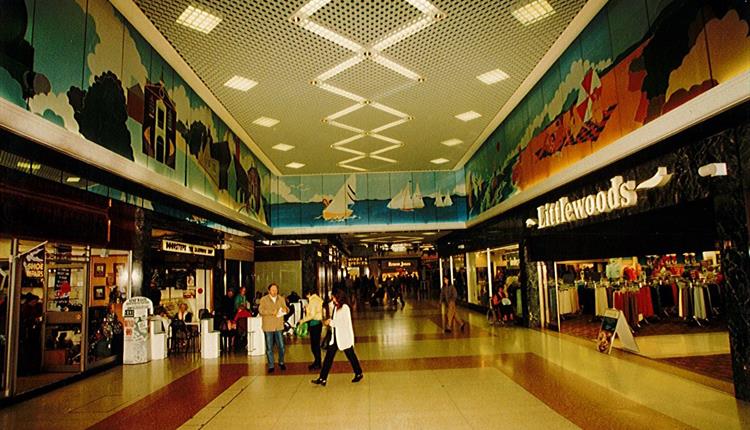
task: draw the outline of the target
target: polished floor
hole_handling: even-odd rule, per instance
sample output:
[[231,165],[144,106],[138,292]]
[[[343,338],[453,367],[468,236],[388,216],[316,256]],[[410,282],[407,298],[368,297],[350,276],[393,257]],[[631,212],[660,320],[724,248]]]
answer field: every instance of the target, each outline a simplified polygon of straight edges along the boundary
[[356,349],[365,371],[363,382],[351,384],[351,371],[343,354],[339,354],[327,387],[314,386],[309,382],[315,375],[308,373],[309,345],[300,341],[287,346],[287,371],[266,375],[264,357],[249,357],[240,354],[204,361],[197,355],[180,356],[148,364],[115,368],[23,403],[0,410],[0,429],[151,429],[288,429],[307,428],[346,429],[500,429],[511,428],[658,429],[665,428],[750,429],[750,404],[738,401],[712,378],[685,371],[670,371],[674,367],[619,351],[609,356],[597,352],[591,342],[567,335],[513,327],[489,327],[481,314],[460,310],[461,316],[469,322],[465,331],[443,334],[440,325],[440,309],[435,303],[407,303],[405,310],[369,310],[355,314]]

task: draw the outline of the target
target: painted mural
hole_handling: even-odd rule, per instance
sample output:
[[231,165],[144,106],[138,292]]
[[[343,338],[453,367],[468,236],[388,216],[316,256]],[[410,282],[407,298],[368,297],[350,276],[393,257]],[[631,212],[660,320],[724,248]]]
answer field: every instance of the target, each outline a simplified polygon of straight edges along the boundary
[[366,174],[291,176],[274,178],[271,192],[272,198],[273,227],[307,227],[414,224],[449,222],[464,222],[466,215],[466,195],[463,171],[451,172],[374,173]]
[[84,137],[128,159],[264,224],[269,224],[271,173],[246,146],[207,106],[184,81],[106,0],[59,0],[52,3],[41,0],[3,0],[0,16],[0,96]]
[[742,0],[614,0],[609,2],[524,99],[493,133],[466,165],[466,177],[469,217],[474,217],[540,181],[597,151],[630,132],[716,86],[750,69],[750,6]]

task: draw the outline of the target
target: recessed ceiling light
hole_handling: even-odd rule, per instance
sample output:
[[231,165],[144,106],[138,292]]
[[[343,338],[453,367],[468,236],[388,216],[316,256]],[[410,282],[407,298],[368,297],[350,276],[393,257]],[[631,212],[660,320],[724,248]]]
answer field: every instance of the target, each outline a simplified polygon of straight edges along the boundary
[[285,166],[294,169],[298,169],[305,166],[305,164],[296,162],[292,162],[288,164]]
[[482,115],[474,111],[469,111],[457,115],[454,117],[462,121],[467,122],[477,118],[481,117]]
[[503,71],[499,69],[495,69],[477,76],[477,79],[488,85],[496,83],[509,78],[509,75]]
[[514,8],[511,13],[520,23],[526,26],[541,20],[555,13],[555,11],[547,0],[521,0],[514,5]]
[[81,178],[79,177],[68,177],[66,180],[67,183],[76,183],[80,182]]
[[235,75],[226,82],[224,86],[242,91],[247,91],[253,87],[257,85],[257,82],[240,76]]
[[254,121],[253,122],[254,124],[266,127],[271,127],[279,123],[279,120],[267,117],[260,117]]
[[207,12],[189,5],[183,13],[177,18],[177,23],[207,34],[211,32],[218,24],[222,19]]
[[459,139],[455,138],[447,140],[440,142],[444,145],[449,146],[449,147],[458,145],[462,143],[463,143],[463,141]]
[[449,162],[450,160],[443,158],[438,158],[430,161],[431,163],[436,164],[443,164]]
[[294,146],[282,143],[281,143],[272,147],[272,149],[274,149],[285,152],[290,150],[294,148]]
[[423,232],[422,234],[426,236],[433,235],[437,234],[434,232]]

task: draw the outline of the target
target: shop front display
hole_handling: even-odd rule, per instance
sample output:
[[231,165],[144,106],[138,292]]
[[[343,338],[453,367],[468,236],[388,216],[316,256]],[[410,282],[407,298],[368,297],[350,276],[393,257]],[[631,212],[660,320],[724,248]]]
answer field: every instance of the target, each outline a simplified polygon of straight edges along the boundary
[[[128,294],[130,282],[130,252],[91,248],[90,246],[42,241],[4,239],[4,243],[10,244],[17,275],[15,281],[6,283],[6,295],[13,294],[19,301],[18,338],[12,390],[13,394],[21,394],[65,379],[100,365],[114,362],[121,358],[122,346],[122,303]],[[11,378],[5,378],[5,384],[9,383]],[[6,307],[1,311],[8,315]]]

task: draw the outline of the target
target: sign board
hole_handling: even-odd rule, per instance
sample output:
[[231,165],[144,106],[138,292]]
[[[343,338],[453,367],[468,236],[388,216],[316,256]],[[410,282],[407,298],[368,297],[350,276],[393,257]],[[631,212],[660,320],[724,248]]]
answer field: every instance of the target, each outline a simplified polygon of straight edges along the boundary
[[347,266],[351,267],[354,266],[364,266],[368,265],[368,259],[365,257],[349,257],[346,261]]
[[28,278],[45,278],[44,268],[45,248],[43,245],[38,246],[24,254],[21,259],[21,263],[23,268],[23,274]]
[[150,344],[149,323],[148,318],[150,313],[153,313],[153,305],[150,299],[143,297],[133,297],[124,302],[123,306],[124,328],[124,337],[123,360],[123,364],[136,364],[145,363],[150,360]]
[[414,262],[410,261],[388,261],[387,263],[387,267],[390,268],[397,268],[401,267],[406,268],[411,268]]
[[637,204],[636,181],[624,181],[622,175],[611,178],[609,189],[597,192],[572,201],[567,197],[561,197],[558,201],[542,205],[537,208],[538,228],[540,229],[577,221],[609,212],[634,206]]
[[213,247],[191,244],[169,240],[162,240],[162,250],[177,253],[210,256],[215,256],[215,250]]
[[622,312],[616,309],[608,309],[605,312],[597,339],[597,347],[600,352],[610,354],[615,337],[619,337],[622,344],[623,349],[633,352],[638,353],[639,349],[636,343],[630,328]]

